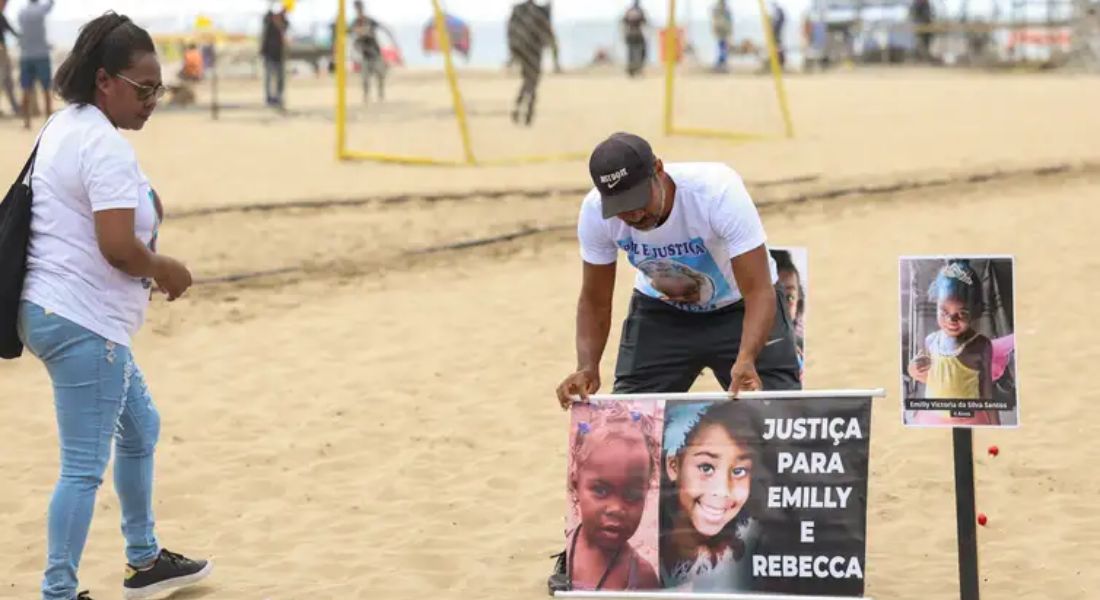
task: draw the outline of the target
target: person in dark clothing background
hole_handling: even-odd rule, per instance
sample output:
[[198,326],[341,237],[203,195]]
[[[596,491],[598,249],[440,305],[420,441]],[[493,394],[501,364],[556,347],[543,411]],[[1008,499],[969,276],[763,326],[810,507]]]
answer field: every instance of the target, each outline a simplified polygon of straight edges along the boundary
[[[548,47],[557,47],[552,24],[549,5],[541,5],[532,0],[527,0],[518,4],[514,5],[508,22],[507,37],[511,60],[518,61],[521,70],[522,82],[511,116],[514,122],[519,123],[521,118],[526,125],[532,124],[538,85],[541,77],[543,52]],[[525,101],[527,110],[521,114]]]
[[20,57],[19,67],[20,77],[20,86],[23,92],[22,99],[22,111],[25,129],[31,129],[31,116],[39,114],[35,102],[35,87],[40,87],[44,103],[44,114],[48,120],[53,111],[51,90],[53,86],[53,70],[51,60],[51,46],[48,33],[47,18],[55,6],[54,0],[28,0],[17,16],[20,29],[19,43]]
[[910,7],[910,17],[917,31],[917,38],[918,42],[917,53],[918,60],[927,61],[931,60],[931,54],[930,50],[933,34],[927,28],[931,25],[934,15],[930,0],[914,0]]
[[644,29],[648,23],[646,15],[640,4],[640,0],[634,0],[633,4],[625,13],[622,19],[622,24],[625,42],[627,49],[627,72],[629,76],[634,77],[642,72],[647,58],[647,44]]
[[285,108],[286,44],[286,32],[289,26],[286,8],[277,13],[272,7],[264,16],[261,37],[261,54],[264,64],[264,79],[265,99],[267,106]]
[[6,45],[6,35],[9,31],[13,36],[18,37],[18,33],[13,29],[10,23],[5,17],[3,13],[8,0],[0,0],[0,84],[10,104],[13,114],[18,115],[21,111],[14,92],[14,80],[11,60]]
[[781,69],[785,68],[785,54],[783,42],[783,32],[786,18],[785,11],[781,5],[777,2],[772,2],[772,13],[771,17],[772,23],[773,37],[776,48],[778,64]]
[[379,33],[384,33],[390,40],[394,48],[398,47],[397,41],[391,30],[380,22],[366,14],[364,5],[361,0],[356,0],[354,6],[356,15],[350,26],[350,30],[355,47],[361,58],[361,69],[364,103],[369,99],[370,83],[372,78],[377,79],[377,94],[379,100],[383,100],[385,80],[388,68],[383,56]]

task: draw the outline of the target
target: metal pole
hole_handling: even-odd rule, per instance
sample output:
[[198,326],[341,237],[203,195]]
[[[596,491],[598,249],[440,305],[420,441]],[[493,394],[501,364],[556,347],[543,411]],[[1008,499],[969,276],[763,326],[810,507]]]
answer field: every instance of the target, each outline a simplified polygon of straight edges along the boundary
[[758,0],[758,6],[761,13],[761,19],[768,51],[771,73],[773,77],[774,87],[784,122],[786,138],[794,138],[794,131],[782,76],[782,72],[778,62],[778,45],[781,41],[775,39],[771,19],[763,0]]
[[973,445],[972,428],[953,428],[953,437],[958,553],[960,600],[979,600],[979,584],[976,527],[975,491],[973,457]]
[[212,62],[211,66],[212,102],[211,107],[213,120],[218,120],[219,116],[218,81],[218,70],[219,70],[217,54],[217,37],[211,43]]
[[664,48],[666,76],[665,81],[664,132],[666,136],[672,135],[674,130],[673,119],[675,63],[674,54],[677,42],[676,21],[676,0],[669,0],[667,26]]
[[472,147],[464,104],[458,85],[457,79],[453,64],[451,43],[445,20],[445,15],[441,6],[439,0],[432,0],[435,17],[436,34],[444,57],[445,68],[452,97],[452,101],[458,122],[463,147],[465,163],[473,165],[476,161]]
[[345,0],[338,0],[338,9],[336,27],[336,34],[334,44],[333,58],[336,62],[336,77],[337,99],[336,115],[337,127],[336,152],[338,161],[345,158],[347,151],[347,104],[346,89],[347,77],[345,53],[346,43],[346,5]]

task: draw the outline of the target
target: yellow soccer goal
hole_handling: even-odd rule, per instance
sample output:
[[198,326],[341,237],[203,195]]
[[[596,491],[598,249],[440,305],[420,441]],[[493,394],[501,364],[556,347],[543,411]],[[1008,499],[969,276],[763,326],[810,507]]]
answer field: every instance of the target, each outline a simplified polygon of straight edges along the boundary
[[740,15],[735,38],[745,47],[739,68],[720,72],[706,67],[708,49],[693,54],[686,49],[707,46],[714,39],[706,20],[712,0],[686,0],[643,0],[645,46],[640,69],[632,70],[636,54],[626,22],[631,2],[599,2],[584,6],[547,0],[500,2],[477,0],[409,0],[402,2],[336,0],[337,14],[333,35],[336,88],[336,153],[340,160],[361,160],[423,166],[512,165],[585,160],[593,146],[614,131],[630,131],[652,139],[667,135],[705,136],[738,142],[793,134],[765,0],[727,0]]
[[[513,64],[502,64],[497,68],[460,66],[458,54],[469,49],[469,40],[454,39],[456,35],[469,35],[460,28],[467,26],[454,13],[446,12],[439,0],[409,0],[409,5],[421,2],[432,18],[423,28],[420,52],[433,54],[439,66],[405,69],[389,83],[386,100],[377,100],[366,90],[360,103],[354,79],[367,77],[365,59],[360,61],[348,30],[349,19],[354,26],[357,16],[348,12],[348,2],[340,0],[334,42],[335,56],[352,58],[336,61],[337,113],[337,156],[344,160],[364,160],[402,164],[443,166],[524,164],[585,159],[591,142],[586,136],[565,136],[555,122],[565,113],[555,104],[554,119],[542,119],[527,128],[507,117],[514,91],[520,80]],[[568,83],[548,80],[552,69],[546,64],[542,72],[541,93],[556,98],[568,97]],[[452,2],[458,13],[478,10],[477,0]],[[501,29],[494,43],[501,46],[509,15],[495,15]],[[540,54],[540,63],[548,63],[550,47]],[[349,73],[349,62],[355,66],[358,73]]]
[[[707,15],[687,13],[684,26],[679,23],[681,3],[676,0],[668,0],[667,24],[661,35],[665,90],[664,95],[663,128],[664,135],[718,138],[739,142],[782,137],[793,138],[794,131],[786,95],[779,51],[773,30],[772,18],[764,0],[734,0],[724,3],[710,0]],[[718,43],[718,13],[721,5],[728,10],[726,54],[720,69],[714,60],[704,60],[701,46],[709,42]],[[759,20],[759,32],[743,18],[731,18],[739,10],[739,17],[754,14]],[[786,19],[788,28],[793,19]],[[693,26],[696,31],[685,31]]]

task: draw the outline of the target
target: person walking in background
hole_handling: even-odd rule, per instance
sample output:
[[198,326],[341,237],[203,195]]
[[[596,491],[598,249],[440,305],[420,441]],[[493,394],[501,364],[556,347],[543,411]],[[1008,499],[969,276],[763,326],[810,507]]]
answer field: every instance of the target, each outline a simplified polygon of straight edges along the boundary
[[[525,125],[529,125],[533,122],[537,90],[541,77],[543,52],[549,46],[556,47],[555,35],[551,21],[549,5],[539,5],[533,0],[528,0],[514,5],[508,22],[507,37],[511,60],[518,61],[521,70],[522,84],[511,114],[512,120],[517,123],[522,120]],[[526,103],[526,111],[522,112],[524,103]]]
[[715,71],[727,71],[727,63],[733,36],[733,16],[726,0],[717,0],[712,9],[711,17],[712,23],[712,29],[717,42],[717,59],[715,65]]
[[391,30],[381,23],[366,14],[364,5],[361,0],[356,0],[354,7],[356,15],[349,28],[355,47],[361,56],[361,70],[364,102],[368,102],[371,78],[377,79],[377,93],[379,101],[384,99],[384,88],[387,71],[387,65],[382,54],[379,32],[385,33],[396,51],[400,52],[396,39]]
[[20,83],[23,94],[22,107],[25,129],[31,129],[31,111],[35,82],[41,86],[44,99],[45,113],[47,117],[52,113],[52,99],[50,93],[52,81],[52,69],[45,20],[54,7],[54,0],[29,0],[28,4],[23,8],[18,17],[21,33],[20,38]]
[[633,78],[641,73],[647,60],[647,44],[645,36],[645,28],[648,23],[647,17],[640,4],[640,0],[633,0],[633,4],[625,12],[621,22],[627,51],[627,75]]
[[934,18],[934,13],[930,0],[913,0],[910,9],[910,17],[915,29],[917,30],[917,38],[918,42],[917,53],[918,61],[927,62],[931,60],[931,45],[933,35],[929,28]]
[[828,49],[828,34],[827,25],[820,11],[808,11],[804,17],[803,26],[803,43],[804,69],[808,71],[816,68],[822,70],[831,64],[831,59]]
[[261,34],[261,54],[264,64],[264,78],[265,100],[268,106],[280,108],[285,108],[286,47],[286,33],[289,27],[288,15],[285,7],[277,13],[273,6],[264,16]]
[[781,69],[785,68],[785,55],[783,37],[783,31],[785,26],[786,16],[785,11],[779,2],[773,1],[771,4],[771,19],[773,38],[776,49],[778,64]]
[[196,44],[192,42],[188,44],[183,53],[183,65],[179,74],[180,80],[191,82],[198,82],[203,79],[205,66],[203,57],[201,52]]
[[20,106],[16,99],[14,88],[13,70],[9,52],[6,45],[6,34],[10,33],[18,39],[18,34],[3,14],[8,0],[0,0],[0,85],[8,99],[13,115],[21,114]]

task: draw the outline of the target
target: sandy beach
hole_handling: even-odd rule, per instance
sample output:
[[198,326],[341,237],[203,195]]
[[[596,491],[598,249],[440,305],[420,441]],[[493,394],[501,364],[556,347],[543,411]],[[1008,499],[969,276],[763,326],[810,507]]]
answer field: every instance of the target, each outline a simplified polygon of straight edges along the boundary
[[[494,600],[546,597],[545,579],[562,544],[567,416],[558,409],[552,388],[574,367],[573,323],[580,271],[574,228],[580,190],[589,180],[585,162],[432,169],[335,161],[332,80],[305,78],[292,81],[286,118],[258,108],[258,82],[226,82],[223,99],[238,104],[215,123],[202,109],[164,110],[141,133],[127,134],[167,208],[160,251],[185,259],[200,282],[178,303],[156,299],[134,349],[164,419],[157,465],[156,504],[160,540],[172,550],[213,557],[218,569],[210,582],[175,599],[479,598]],[[991,519],[979,532],[983,597],[994,599],[1100,598],[1100,519],[1091,510],[1100,489],[1091,429],[1100,395],[1082,374],[1100,358],[1090,313],[1100,300],[1100,265],[1094,231],[1100,220],[1100,79],[1067,75],[987,74],[906,69],[843,72],[786,79],[797,138],[744,144],[661,136],[661,78],[626,81],[620,74],[548,76],[535,126],[517,132],[506,112],[519,81],[498,76],[471,77],[467,94],[478,156],[501,157],[520,148],[541,152],[584,151],[612,130],[628,129],[649,137],[664,160],[721,160],[741,171],[759,204],[771,244],[809,247],[811,281],[807,389],[884,387],[888,395],[874,404],[868,525],[867,595],[880,599],[946,600],[958,597],[950,432],[902,428],[898,384],[898,255],[948,252],[1014,254],[1017,260],[1017,322],[1022,428],[975,433],[978,508]],[[36,598],[45,556],[45,512],[58,467],[50,383],[39,361],[29,356],[0,364],[0,516],[0,598]],[[356,89],[349,90],[351,139],[364,149],[461,155],[457,135],[436,82],[396,75],[383,109],[363,109]],[[677,121],[693,125],[783,130],[764,78],[685,78]],[[100,494],[80,578],[97,600],[120,598],[123,561],[117,501],[108,474]],[[33,139],[11,118],[0,120],[0,170],[12,177]],[[623,261],[603,379],[607,391],[631,280]],[[494,236],[504,240],[455,250],[446,247]],[[718,389],[708,372],[694,389]],[[1000,445],[999,458],[984,455],[989,444]]]

